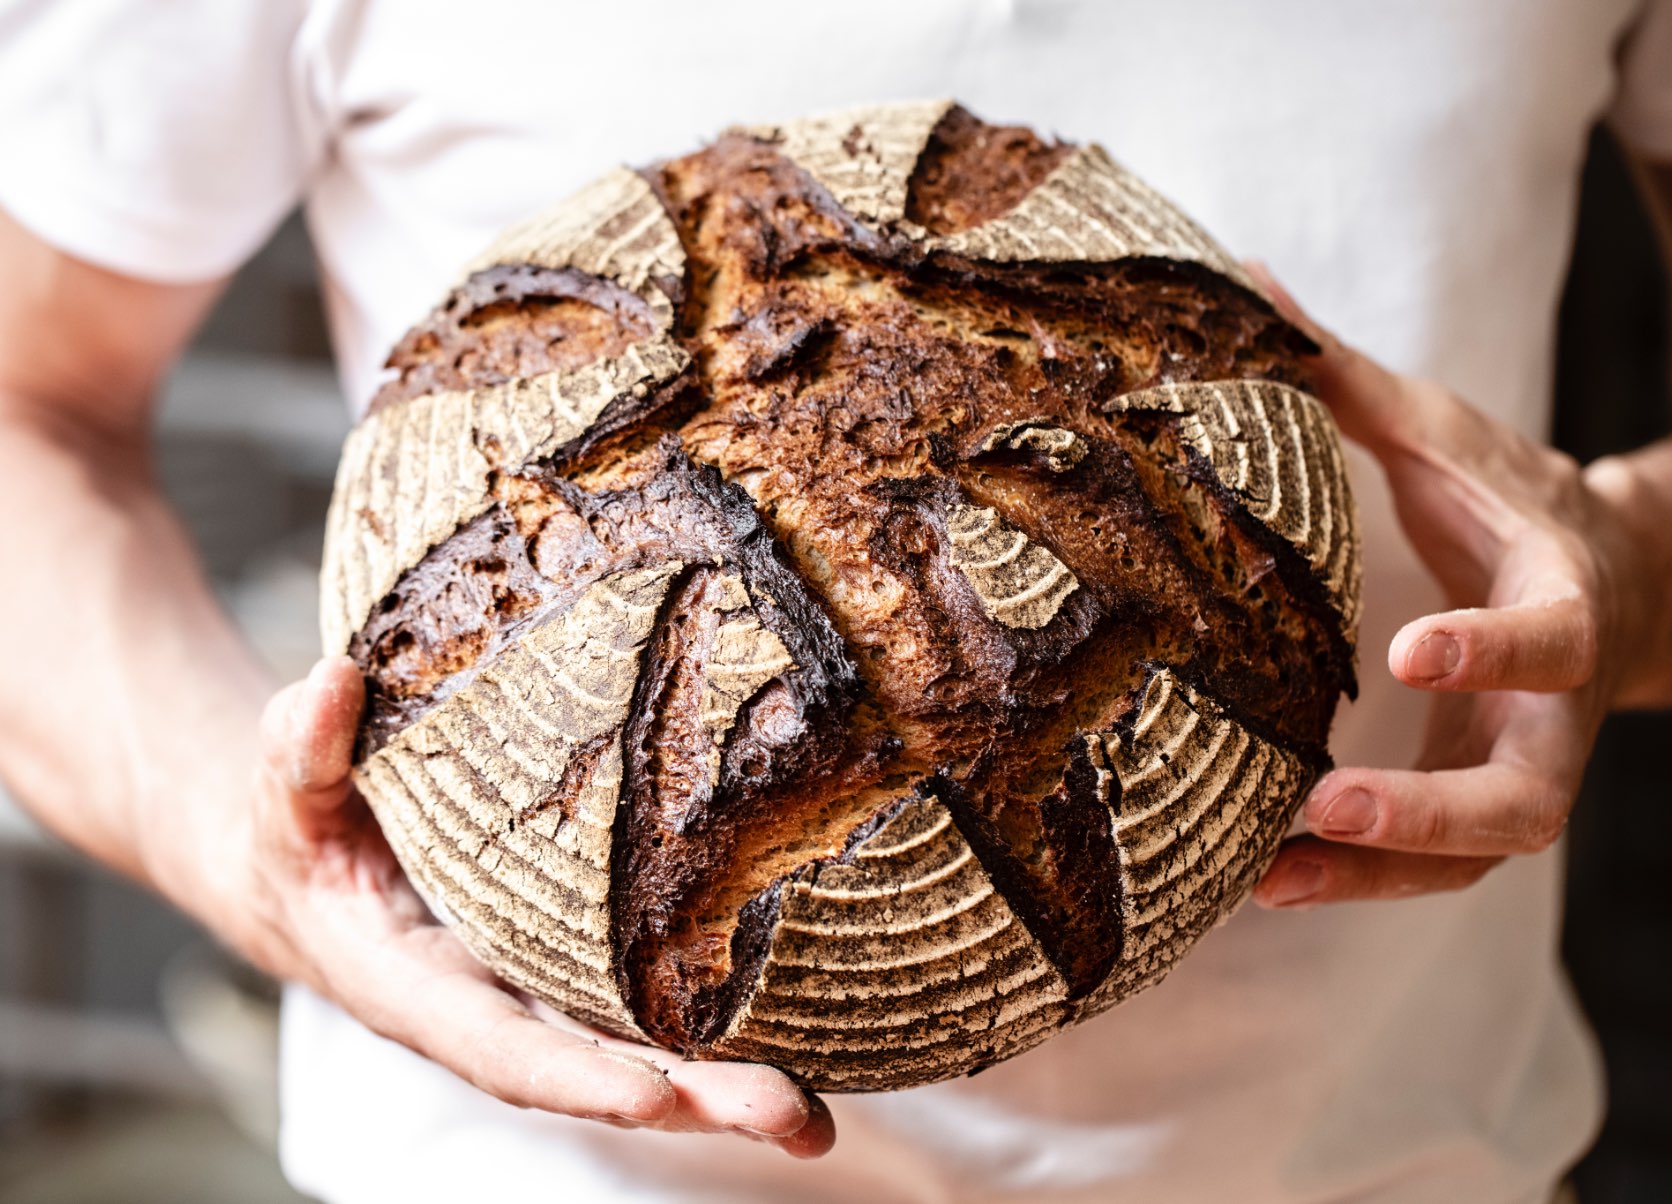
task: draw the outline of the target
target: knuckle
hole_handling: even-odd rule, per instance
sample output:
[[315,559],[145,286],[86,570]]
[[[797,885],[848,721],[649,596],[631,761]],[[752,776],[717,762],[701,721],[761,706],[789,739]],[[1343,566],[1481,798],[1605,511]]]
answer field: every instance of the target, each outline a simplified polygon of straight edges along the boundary
[[1594,607],[1587,605],[1580,609],[1572,625],[1569,650],[1571,676],[1575,687],[1589,684],[1597,670],[1599,650],[1599,638],[1598,623]]
[[1514,806],[1513,817],[1506,827],[1511,852],[1529,855],[1545,851],[1557,842],[1565,831],[1574,793],[1545,772],[1526,773],[1520,787],[1509,801]]
[[1450,828],[1443,808],[1437,805],[1434,799],[1426,796],[1407,806],[1404,826],[1408,835],[1407,842],[1411,849],[1418,852],[1434,852],[1443,850],[1448,842]]
[[1565,831],[1567,820],[1566,808],[1548,801],[1538,804],[1535,808],[1525,834],[1525,851],[1529,853],[1541,853],[1555,845]]
[[1471,630],[1458,634],[1460,653],[1460,673],[1477,686],[1490,686],[1507,680],[1518,671],[1518,650],[1513,642],[1484,630]]

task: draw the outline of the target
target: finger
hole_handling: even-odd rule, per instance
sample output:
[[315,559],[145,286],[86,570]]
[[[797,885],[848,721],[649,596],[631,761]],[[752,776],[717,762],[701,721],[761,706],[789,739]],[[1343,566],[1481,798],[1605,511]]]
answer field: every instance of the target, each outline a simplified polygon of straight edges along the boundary
[[835,1138],[834,1122],[824,1102],[796,1087],[782,1072],[764,1065],[688,1062],[659,1050],[645,1053],[649,1060],[667,1069],[681,1102],[672,1119],[664,1127],[710,1132],[730,1131],[770,1143],[797,1157],[815,1158],[830,1150]]
[[836,1127],[833,1115],[824,1101],[815,1095],[808,1095],[809,1115],[807,1122],[794,1134],[777,1142],[780,1148],[795,1157],[805,1159],[821,1157],[833,1148],[836,1138]]
[[364,704],[364,680],[356,664],[346,655],[319,660],[310,671],[295,707],[296,758],[292,785],[300,791],[309,792],[330,788],[346,780],[350,774],[358,723]]
[[1249,260],[1244,264],[1276,306],[1280,314],[1319,345],[1319,355],[1309,362],[1317,396],[1329,407],[1345,434],[1375,450],[1402,429],[1419,399],[1400,377],[1351,347],[1309,317],[1292,295],[1277,281],[1263,261]]
[[1462,889],[1473,884],[1502,859],[1489,857],[1451,857],[1330,844],[1313,837],[1300,837],[1287,842],[1253,894],[1255,901],[1266,908],[1296,908],[1334,902],[1405,898],[1423,894]]
[[305,679],[287,686],[272,698],[263,714],[261,736],[267,762],[288,789],[304,795],[325,792],[341,787],[347,780],[351,767],[358,720],[364,704],[364,681],[353,660],[344,656],[321,659]]
[[807,1124],[811,1109],[806,1095],[779,1070],[759,1064],[687,1061],[664,1050],[644,1050],[646,1058],[666,1070],[680,1097],[680,1118],[700,1131],[736,1130],[759,1136],[781,1138],[797,1133]]
[[438,927],[415,927],[395,938],[372,942],[382,953],[365,959],[350,982],[332,981],[331,987],[345,1005],[374,1028],[444,1066],[487,1093],[516,1106],[573,1116],[658,1125],[672,1116],[678,1105],[677,1093],[659,1067],[541,1020],[499,986],[485,968],[450,934]]
[[1572,802],[1572,786],[1555,772],[1543,767],[1495,761],[1469,768],[1434,772],[1352,768],[1332,772],[1317,785],[1302,811],[1308,831],[1331,841],[1390,850],[1457,857],[1492,857],[1537,853],[1549,847],[1562,833]]
[[[664,1069],[680,1098],[677,1110],[658,1127],[703,1132],[735,1132],[768,1141],[799,1157],[814,1157],[827,1151],[834,1142],[834,1121],[820,1100],[796,1086],[784,1072],[761,1064],[689,1061],[674,1053],[598,1034],[601,1045],[640,1056]],[[535,1014],[574,1031],[595,1031],[535,1000],[530,1005]]]
[[1425,617],[1404,625],[1389,646],[1389,670],[1403,683],[1423,689],[1454,691],[1518,690],[1556,692],[1578,688],[1590,680],[1596,669],[1597,643],[1595,621],[1587,604],[1577,594],[1549,602],[1454,611]]

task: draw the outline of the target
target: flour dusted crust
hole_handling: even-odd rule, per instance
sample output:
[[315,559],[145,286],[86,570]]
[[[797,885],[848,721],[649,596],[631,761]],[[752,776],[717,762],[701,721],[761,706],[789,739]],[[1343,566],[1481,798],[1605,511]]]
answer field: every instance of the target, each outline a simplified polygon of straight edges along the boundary
[[935,100],[730,131],[702,151],[640,171],[618,170],[497,240],[391,354],[392,376],[346,444],[329,523],[322,596],[324,642],[362,665],[370,688],[355,777],[415,885],[478,955],[517,986],[604,1029],[701,1057],[768,1061],[821,1090],[888,1090],[979,1070],[1153,984],[1248,893],[1318,773],[1337,696],[1350,688],[1360,585],[1356,524],[1334,424],[1305,390],[1307,344],[1204,231],[1094,146],[1066,145]]
[[[921,238],[929,248],[994,262],[1106,261],[1147,256],[1201,263],[1251,289],[1257,287],[1239,263],[1189,218],[1138,177],[1116,163],[1101,146],[1072,147],[1059,165],[1011,209],[970,229]],[[913,174],[937,127],[955,106],[950,100],[859,108],[747,131],[771,142],[828,190],[838,204],[860,221],[877,227],[898,226],[906,218],[907,196]],[[921,237],[925,232],[908,224],[910,232]]]
[[671,327],[672,309],[664,290],[656,287],[656,281],[679,280],[685,272],[685,255],[676,230],[645,177],[625,168],[617,168],[587,185],[560,204],[509,229],[465,269],[467,276],[501,265],[526,265],[555,269],[573,269],[613,281],[646,300],[659,315],[659,330],[664,333]]
[[998,891],[944,805],[932,796],[906,800],[837,863],[811,867],[784,883],[760,986],[712,1050],[719,1057],[776,1064],[801,1078],[825,1078],[828,1089],[859,1090],[893,1087],[904,1078],[936,1078],[952,1056],[979,1065],[1012,1055],[1046,1037],[1068,1014],[1067,985]]
[[1115,830],[1120,853],[1125,938],[1119,960],[1109,976],[1085,1002],[1087,1012],[1096,1012],[1159,980],[1197,938],[1244,899],[1273,855],[1293,815],[1295,794],[1309,785],[1313,774],[1303,758],[1254,733],[1165,667],[1157,667],[1141,689],[1135,714],[1121,730],[1092,737],[1102,743],[1105,762],[1121,786]]
[[1046,548],[1032,541],[1001,518],[993,508],[958,505],[948,515],[949,559],[971,585],[988,617],[1007,626],[1035,629],[1046,626],[1079,583],[1072,572]]
[[1064,162],[1013,209],[985,224],[932,241],[936,249],[994,262],[1106,261],[1147,256],[1199,263],[1253,290],[1255,284],[1239,264],[1198,226],[1137,177],[1121,167],[1098,145],[1076,147]]
[[364,761],[356,772],[359,785],[416,885],[470,945],[511,981],[540,996],[560,996],[571,1013],[621,1032],[637,1032],[615,982],[608,918],[611,841],[622,773],[620,738],[643,650],[677,562],[601,580],[556,620],[537,629],[453,697]]
[[1238,496],[1253,517],[1301,551],[1321,579],[1349,632],[1358,626],[1362,582],[1356,512],[1350,501],[1345,465],[1334,423],[1320,402],[1298,389],[1272,381],[1236,381],[1164,385],[1111,398],[1109,409],[1131,413],[1151,412],[1179,415],[1179,429],[1188,448],[1208,464],[1219,481]]
[[741,132],[778,146],[780,153],[815,179],[849,215],[872,226],[897,225],[905,216],[908,190],[913,172],[935,129],[955,104],[950,100],[940,100],[884,106],[871,106],[814,116],[780,125],[753,127]]
[[357,427],[345,442],[328,519],[324,560],[327,606],[322,607],[322,636],[326,650],[341,653],[378,600],[430,549],[491,505],[490,473],[518,471],[585,433],[609,404],[639,396],[675,378],[690,363],[687,353],[667,336],[638,343],[610,360],[461,392],[445,392],[420,396]]

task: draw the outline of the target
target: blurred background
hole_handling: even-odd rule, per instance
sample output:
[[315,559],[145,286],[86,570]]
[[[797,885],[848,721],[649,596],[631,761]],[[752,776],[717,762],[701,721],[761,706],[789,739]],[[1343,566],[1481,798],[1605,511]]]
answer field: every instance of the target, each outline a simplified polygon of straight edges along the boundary
[[[0,791],[0,1199],[10,1204],[274,1204],[302,1199],[285,1186],[274,1163],[276,991],[232,962],[166,906],[63,849],[34,826]],[[165,483],[203,548],[223,599],[282,677],[303,673],[316,652],[315,595],[320,536],[338,449],[348,424],[332,372],[309,247],[300,223],[292,218],[239,276],[166,390],[159,457]],[[1672,714],[1617,716],[1606,725],[1570,834],[1569,910],[1563,952],[1608,1059],[1611,1105],[1607,1127],[1575,1178],[1583,1204],[1664,1204],[1672,1199],[1672,798],[1665,770]],[[1557,351],[1557,442],[1582,459],[1639,445],[1672,428],[1666,287],[1655,242],[1617,148],[1600,131],[1593,141]]]

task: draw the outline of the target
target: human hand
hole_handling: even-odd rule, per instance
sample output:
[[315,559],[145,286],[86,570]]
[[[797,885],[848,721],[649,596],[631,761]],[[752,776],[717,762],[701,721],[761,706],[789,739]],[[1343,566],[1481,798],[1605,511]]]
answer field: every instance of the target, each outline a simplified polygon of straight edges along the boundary
[[1316,327],[1269,275],[1254,267],[1281,310],[1323,348],[1314,366],[1318,391],[1345,434],[1373,454],[1386,474],[1401,526],[1455,609],[1413,620],[1399,631],[1388,650],[1389,671],[1406,686],[1434,692],[1423,749],[1413,770],[1340,768],[1319,780],[1303,809],[1308,834],[1288,841],[1254,893],[1257,901],[1271,907],[1414,895],[1469,886],[1505,857],[1541,852],[1563,832],[1601,719],[1617,697],[1631,643],[1626,635],[1653,589],[1632,577],[1634,559],[1622,525],[1573,459],[1529,440],[1472,407],[1439,384],[1396,375]]
[[683,1061],[678,1055],[604,1035],[528,1000],[498,980],[448,930],[432,921],[349,779],[356,725],[364,702],[363,681],[353,661],[341,656],[318,662],[309,676],[274,695],[261,721],[264,765],[259,769],[247,872],[237,881],[238,911],[252,907],[256,922],[235,933],[240,949],[276,976],[304,982],[376,1031],[434,1060],[488,1093],[514,1105],[625,1126],[749,1135],[803,1158],[827,1153],[836,1136],[829,1111],[817,1097],[802,1092],[780,1071],[762,1065]]

